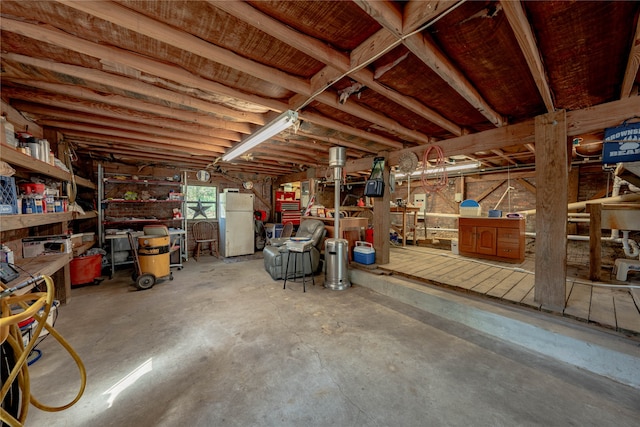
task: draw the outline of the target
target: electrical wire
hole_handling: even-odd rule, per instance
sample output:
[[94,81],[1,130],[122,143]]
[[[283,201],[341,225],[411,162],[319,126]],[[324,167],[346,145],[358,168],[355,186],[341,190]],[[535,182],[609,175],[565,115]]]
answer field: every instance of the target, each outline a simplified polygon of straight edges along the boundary
[[[430,145],[425,151],[423,157],[421,179],[422,185],[427,193],[434,193],[446,187],[448,183],[448,176],[445,164],[445,158],[443,149],[437,145]],[[436,156],[433,175],[436,176],[432,183],[427,178],[428,170],[430,165],[429,160],[429,155],[432,149],[436,152]]]
[[[11,427],[20,427],[24,425],[30,404],[44,411],[55,412],[67,409],[79,401],[86,387],[86,370],[82,361],[77,353],[70,345],[47,321],[51,309],[54,303],[54,283],[49,276],[43,275],[26,281],[33,283],[44,281],[46,288],[46,292],[34,292],[22,295],[11,295],[0,298],[0,343],[7,343],[12,351],[15,362],[7,378],[3,378],[3,382],[0,394],[0,401],[4,402],[6,397],[13,388],[14,381],[18,381],[19,389],[21,393],[20,406],[16,414],[11,414],[0,406],[0,421]],[[31,387],[27,360],[41,333],[45,328],[61,345],[70,355],[78,367],[81,381],[79,390],[75,398],[65,405],[54,407],[44,405],[31,395]],[[34,318],[38,323],[31,338],[25,347],[18,323],[29,318]],[[24,311],[14,314],[12,313],[11,305],[19,305]]]

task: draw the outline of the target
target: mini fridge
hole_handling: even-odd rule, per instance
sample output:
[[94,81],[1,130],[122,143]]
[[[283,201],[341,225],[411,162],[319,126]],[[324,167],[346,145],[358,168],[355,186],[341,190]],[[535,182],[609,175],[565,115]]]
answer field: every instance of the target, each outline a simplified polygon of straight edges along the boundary
[[219,211],[220,252],[223,257],[229,257],[242,255],[253,254],[255,245],[254,238],[254,195],[234,192],[226,192],[219,194]]

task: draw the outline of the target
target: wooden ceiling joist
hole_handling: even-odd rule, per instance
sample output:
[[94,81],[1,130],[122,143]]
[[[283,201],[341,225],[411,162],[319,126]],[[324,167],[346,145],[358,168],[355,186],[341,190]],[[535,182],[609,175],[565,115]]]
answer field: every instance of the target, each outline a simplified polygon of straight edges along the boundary
[[[380,84],[375,80],[372,72],[363,68],[375,58],[377,54],[371,54],[371,50],[367,50],[369,57],[363,57],[356,49],[351,59],[346,55],[333,49],[316,39],[300,33],[260,12],[246,3],[240,2],[229,2],[209,1],[212,5],[257,28],[289,45],[337,70],[338,73],[328,73],[327,70],[323,70],[311,79],[316,82],[313,87],[319,86],[326,89],[340,77],[348,75],[373,90],[424,118],[437,124],[457,135],[462,133],[460,127],[412,98],[404,96]],[[314,90],[311,96],[294,107],[299,107],[320,95],[320,91]],[[317,84],[318,80],[323,80],[322,84]],[[359,59],[354,61],[354,57]]]
[[3,59],[39,68],[50,72],[59,73],[79,81],[84,81],[109,87],[125,92],[135,93],[152,99],[156,99],[158,103],[166,104],[168,102],[178,105],[185,109],[196,111],[212,115],[221,119],[221,126],[225,126],[228,121],[244,121],[260,125],[265,124],[262,115],[245,112],[241,113],[235,110],[210,102],[170,90],[157,87],[143,82],[139,79],[134,79],[83,67],[65,64],[57,63],[15,54],[2,54]]
[[[272,100],[238,91],[218,83],[199,77],[177,66],[158,61],[111,46],[105,46],[77,38],[61,31],[3,17],[0,21],[0,28],[45,43],[50,43],[63,48],[99,59],[104,62],[121,64],[129,68],[133,69],[190,87],[197,88],[227,97],[230,101],[234,99],[239,99],[246,103],[263,106],[275,111],[283,111],[288,108],[287,104],[276,100]],[[265,120],[257,124],[266,124]]]
[[[73,111],[63,108],[61,104],[51,103],[44,105],[12,98],[12,105],[24,112],[45,118],[62,119],[70,119],[86,123],[94,123],[99,124],[103,119],[117,120],[121,123],[129,122],[133,124],[142,124],[157,128],[165,128],[200,136],[220,138],[231,141],[239,141],[240,137],[238,133],[221,129],[217,129],[206,126],[200,124],[188,123],[174,119],[163,118],[129,110],[114,108],[106,110],[100,110],[99,113],[95,109],[87,108],[87,112]],[[77,107],[77,103],[70,101],[68,103],[72,108]]]
[[65,139],[69,138],[105,141],[118,143],[124,146],[134,146],[151,148],[160,148],[165,147],[174,151],[189,152],[201,155],[206,155],[217,158],[224,149],[214,146],[205,146],[187,141],[175,141],[170,139],[160,138],[152,138],[147,135],[137,134],[130,134],[118,135],[110,129],[100,129],[93,127],[81,126],[76,129],[70,129],[65,132]]
[[515,1],[501,0],[500,4],[509,22],[529,67],[531,73],[546,107],[549,113],[555,110],[553,98],[548,82],[548,80],[541,56],[536,43],[535,37],[531,28],[523,7],[520,1]]
[[446,57],[436,46],[420,33],[412,34],[402,34],[402,18],[397,12],[394,5],[388,2],[373,2],[362,0],[356,0],[357,4],[385,28],[393,34],[418,58],[429,67],[494,125],[499,127],[506,125],[506,120],[489,105],[472,85],[464,76]]
[[621,89],[620,98],[630,97],[632,95],[634,83],[638,74],[640,66],[640,19],[637,18],[635,35],[632,41],[627,64]]
[[[31,81],[27,82],[29,86],[41,90],[31,92],[24,90],[16,91],[9,88],[3,88],[3,93],[7,93],[9,97],[26,100],[37,99],[40,103],[55,104],[63,106],[68,109],[94,113],[109,109],[109,106],[134,110],[158,116],[182,120],[190,123],[207,125],[216,128],[222,124],[220,119],[204,114],[149,103],[113,94],[106,96],[91,90],[75,86],[44,82]],[[225,129],[250,134],[251,130],[246,123],[229,122]]]

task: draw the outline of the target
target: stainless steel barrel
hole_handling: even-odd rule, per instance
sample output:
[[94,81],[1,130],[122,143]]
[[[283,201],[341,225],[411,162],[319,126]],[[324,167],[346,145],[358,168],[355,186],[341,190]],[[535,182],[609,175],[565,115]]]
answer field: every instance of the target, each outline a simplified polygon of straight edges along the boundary
[[325,263],[326,267],[325,276],[325,282],[324,286],[332,290],[344,290],[351,286],[348,276],[347,264],[348,246],[348,241],[344,239],[327,239],[325,242]]

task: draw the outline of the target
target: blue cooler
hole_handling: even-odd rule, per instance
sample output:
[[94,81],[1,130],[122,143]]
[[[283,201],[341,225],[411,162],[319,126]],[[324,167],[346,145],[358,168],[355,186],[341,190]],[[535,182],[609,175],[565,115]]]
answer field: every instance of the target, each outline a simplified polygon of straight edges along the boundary
[[354,261],[363,264],[367,265],[374,264],[375,260],[375,250],[372,244],[368,242],[364,241],[357,241],[353,250],[353,257]]

